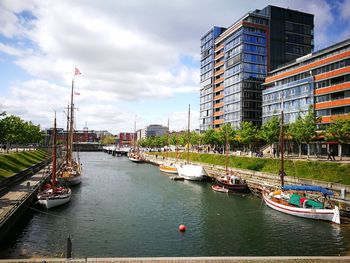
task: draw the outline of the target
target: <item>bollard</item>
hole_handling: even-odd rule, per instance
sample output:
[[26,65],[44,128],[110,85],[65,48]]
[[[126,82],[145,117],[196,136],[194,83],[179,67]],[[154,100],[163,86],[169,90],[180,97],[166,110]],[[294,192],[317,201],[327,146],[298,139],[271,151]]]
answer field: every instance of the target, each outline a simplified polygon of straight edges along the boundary
[[67,252],[66,257],[67,259],[71,259],[72,257],[72,242],[70,236],[67,238]]

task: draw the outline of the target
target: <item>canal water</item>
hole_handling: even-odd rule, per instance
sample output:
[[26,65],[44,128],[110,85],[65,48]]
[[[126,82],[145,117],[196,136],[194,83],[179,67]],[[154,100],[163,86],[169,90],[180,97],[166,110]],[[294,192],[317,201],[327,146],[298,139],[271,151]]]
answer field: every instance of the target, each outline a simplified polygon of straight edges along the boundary
[[[16,229],[0,249],[0,258],[15,258],[49,256],[64,256],[67,236],[72,238],[74,257],[146,257],[175,256],[228,256],[307,255],[311,256],[326,255],[348,255],[350,244],[350,224],[339,226],[324,222],[302,219],[283,214],[266,207],[259,198],[249,195],[229,195],[212,191],[210,183],[170,180],[168,176],[160,172],[158,167],[148,164],[134,164],[124,157],[113,157],[105,153],[81,153],[84,172],[84,177],[81,185],[74,188],[71,202],[67,205],[51,210],[30,210]],[[178,231],[178,226],[183,223],[188,227],[184,234]],[[38,209],[37,205],[32,208]]]

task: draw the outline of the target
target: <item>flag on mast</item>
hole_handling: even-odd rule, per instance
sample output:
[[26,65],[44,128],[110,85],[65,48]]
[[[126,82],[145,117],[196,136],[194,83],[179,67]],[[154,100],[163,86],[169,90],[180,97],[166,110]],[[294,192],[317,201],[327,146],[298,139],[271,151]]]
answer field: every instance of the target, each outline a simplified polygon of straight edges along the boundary
[[81,75],[81,73],[77,67],[75,67],[75,71],[74,75]]
[[80,92],[74,91],[74,95],[80,95]]

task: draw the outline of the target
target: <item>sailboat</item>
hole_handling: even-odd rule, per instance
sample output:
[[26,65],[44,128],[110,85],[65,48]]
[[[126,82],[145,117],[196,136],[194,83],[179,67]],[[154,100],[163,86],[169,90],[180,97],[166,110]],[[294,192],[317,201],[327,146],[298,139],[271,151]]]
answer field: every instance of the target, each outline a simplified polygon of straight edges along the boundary
[[[174,163],[170,162],[165,162],[159,166],[160,171],[167,173],[174,174],[178,174],[177,167]],[[167,146],[169,146],[169,119],[168,121],[168,133],[167,142]],[[167,158],[167,150],[165,153],[165,158]]]
[[212,187],[213,191],[225,192],[225,189],[229,190],[227,192],[244,193],[246,193],[250,191],[248,186],[245,180],[243,180],[238,176],[228,172],[228,151],[229,153],[228,146],[228,134],[227,127],[225,127],[226,131],[226,140],[225,151],[226,155],[225,162],[225,174],[226,175],[217,177],[216,180],[217,185]]
[[56,115],[54,120],[53,139],[52,162],[51,185],[47,184],[43,190],[38,193],[37,197],[39,204],[43,205],[48,209],[58,206],[62,205],[69,202],[71,198],[71,190],[67,187],[56,187],[57,183],[56,176],[56,165],[57,159],[56,155],[57,147],[57,142],[56,119]]
[[281,181],[281,189],[273,191],[263,190],[262,195],[263,199],[267,206],[278,211],[291,215],[305,218],[329,221],[340,225],[340,214],[338,206],[333,206],[329,200],[328,197],[333,195],[333,192],[325,188],[319,186],[297,185],[284,185],[284,178],[285,174],[284,167],[284,131],[283,124],[284,126],[283,105],[283,99],[282,97],[281,108],[280,149],[280,169],[279,173]]
[[79,158],[76,160],[73,155],[74,128],[74,103],[73,99],[74,91],[74,85],[75,75],[81,74],[77,68],[75,68],[75,73],[72,82],[71,95],[70,106],[68,106],[67,123],[67,135],[66,154],[66,158],[63,164],[62,172],[59,176],[59,179],[64,181],[68,186],[76,185],[81,183],[82,169]]
[[142,163],[144,161],[141,156],[140,153],[138,144],[136,148],[136,121],[135,119],[134,126],[133,143],[133,149],[129,152],[128,157],[129,160],[136,163]]
[[189,147],[190,127],[190,106],[189,104],[188,119],[188,129],[187,134],[188,132],[187,141],[187,159],[186,164],[179,165],[177,168],[179,177],[180,176],[187,180],[198,181],[202,180],[206,175],[206,173],[203,167],[204,166],[192,164],[189,163]]

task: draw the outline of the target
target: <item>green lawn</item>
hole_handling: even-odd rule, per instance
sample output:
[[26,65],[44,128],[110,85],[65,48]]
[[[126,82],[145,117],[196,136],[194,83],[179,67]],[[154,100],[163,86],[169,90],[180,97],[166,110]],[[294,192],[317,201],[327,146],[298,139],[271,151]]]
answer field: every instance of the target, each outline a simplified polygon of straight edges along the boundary
[[47,152],[43,150],[36,150],[32,151],[20,152],[15,152],[7,154],[0,154],[0,181],[6,177],[12,176],[13,175],[27,168],[44,160],[47,156]]
[[[305,161],[289,160],[285,160],[285,171],[288,176],[293,176],[301,178],[319,180],[350,185],[350,164],[342,164],[334,162]],[[262,158],[249,157],[229,156],[228,167],[265,172],[274,174],[278,174],[280,162],[278,159]],[[206,154],[190,153],[190,160],[192,161],[225,166],[225,155],[215,154]],[[168,153],[168,157],[176,158],[176,153]],[[186,159],[186,153],[180,153],[179,158]],[[162,153],[157,153],[158,155],[162,155]]]

